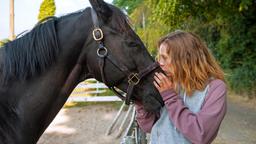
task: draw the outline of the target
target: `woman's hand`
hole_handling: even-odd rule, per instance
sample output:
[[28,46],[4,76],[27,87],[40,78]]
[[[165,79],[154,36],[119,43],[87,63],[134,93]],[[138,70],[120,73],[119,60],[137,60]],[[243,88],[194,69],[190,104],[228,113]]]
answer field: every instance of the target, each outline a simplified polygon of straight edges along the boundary
[[155,81],[153,83],[160,93],[166,90],[171,89],[173,88],[173,84],[172,82],[167,76],[160,72],[161,73],[156,72],[154,78]]

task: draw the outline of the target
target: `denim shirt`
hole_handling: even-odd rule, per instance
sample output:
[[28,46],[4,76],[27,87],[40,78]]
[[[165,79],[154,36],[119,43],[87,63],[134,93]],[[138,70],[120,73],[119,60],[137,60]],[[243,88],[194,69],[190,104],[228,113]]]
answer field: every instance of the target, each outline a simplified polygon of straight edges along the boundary
[[[169,117],[168,112],[166,107],[164,106],[161,110],[161,115],[160,117],[154,125],[152,129],[150,139],[151,137],[150,144],[190,144],[189,140],[184,137],[182,133],[179,132],[173,124]],[[195,91],[192,96],[186,96],[186,93],[180,92],[179,93],[180,96],[183,101],[184,105],[189,108],[189,110],[193,112],[193,113],[197,113],[200,110],[205,98],[207,94],[208,88],[210,86],[208,86],[202,91]]]

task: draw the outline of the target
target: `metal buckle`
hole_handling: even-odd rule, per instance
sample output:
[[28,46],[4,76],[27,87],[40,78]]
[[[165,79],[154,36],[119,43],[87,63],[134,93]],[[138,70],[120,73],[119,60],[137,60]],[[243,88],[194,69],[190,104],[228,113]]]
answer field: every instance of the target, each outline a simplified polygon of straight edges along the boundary
[[108,52],[107,48],[105,47],[101,47],[103,48],[98,48],[97,51],[97,55],[102,58],[106,56],[107,56]]
[[[99,28],[95,28],[92,33],[93,35],[94,40],[99,41],[103,39],[103,33],[101,29]],[[97,35],[100,34],[100,36]]]
[[131,84],[137,85],[139,82],[140,81],[138,73],[133,73],[129,75],[128,78],[128,83]]

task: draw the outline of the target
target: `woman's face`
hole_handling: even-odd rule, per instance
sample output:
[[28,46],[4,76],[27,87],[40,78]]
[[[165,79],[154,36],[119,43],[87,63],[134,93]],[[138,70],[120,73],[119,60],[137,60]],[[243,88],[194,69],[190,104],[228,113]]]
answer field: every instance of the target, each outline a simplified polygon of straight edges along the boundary
[[171,64],[171,58],[169,53],[168,52],[166,44],[161,44],[159,50],[159,57],[158,61],[160,65],[160,66],[163,70],[167,76],[171,77],[173,72],[173,68]]

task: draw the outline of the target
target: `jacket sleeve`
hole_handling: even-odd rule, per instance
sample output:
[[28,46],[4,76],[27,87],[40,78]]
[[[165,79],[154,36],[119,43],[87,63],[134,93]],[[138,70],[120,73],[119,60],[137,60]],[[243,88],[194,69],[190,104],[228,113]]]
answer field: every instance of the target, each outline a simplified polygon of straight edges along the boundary
[[224,82],[220,80],[213,80],[210,84],[207,95],[201,109],[198,113],[194,113],[189,110],[186,106],[184,106],[183,102],[175,92],[176,91],[170,90],[165,91],[160,95],[162,96],[168,111],[169,118],[180,132],[188,139],[193,143],[200,144],[207,144],[212,142],[216,136],[218,132],[219,127],[223,119],[226,112],[227,107],[226,100],[226,86]]
[[144,109],[142,104],[138,102],[135,103],[136,115],[136,119],[138,123],[138,124],[143,131],[149,133],[150,133],[153,126],[157,119],[158,119],[159,115],[156,113],[144,111],[146,110]]

